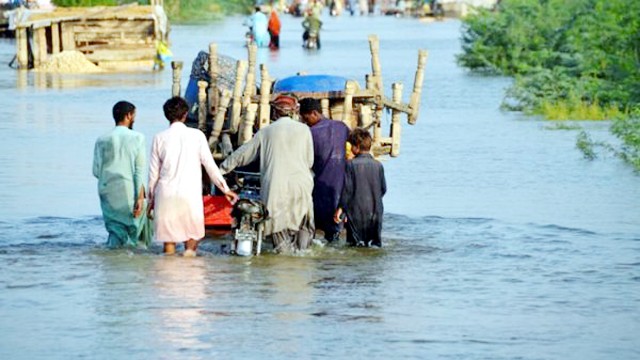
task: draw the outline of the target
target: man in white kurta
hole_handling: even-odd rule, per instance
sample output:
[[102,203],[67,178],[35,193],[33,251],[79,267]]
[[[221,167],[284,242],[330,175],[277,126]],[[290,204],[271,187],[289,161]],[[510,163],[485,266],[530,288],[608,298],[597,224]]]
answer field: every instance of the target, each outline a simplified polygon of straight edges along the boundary
[[220,166],[222,172],[227,173],[238,167],[252,163],[259,155],[261,179],[261,197],[269,212],[269,218],[265,223],[265,235],[271,235],[275,251],[287,253],[292,251],[305,249],[310,245],[314,232],[313,203],[312,194],[314,182],[311,168],[314,160],[313,140],[308,126],[292,119],[288,116],[297,108],[297,102],[294,98],[281,95],[272,102],[272,115],[273,123],[257,132],[252,140],[246,143],[229,156]]
[[150,207],[154,210],[155,240],[164,244],[165,253],[170,254],[175,252],[175,243],[185,242],[185,256],[194,256],[198,242],[205,235],[202,190],[202,164],[213,184],[219,188],[232,203],[238,196],[231,191],[214,161],[204,134],[200,130],[186,127],[184,123],[189,108],[185,100],[176,96],[164,104],[165,117],[170,121],[170,127],[156,135],[153,140],[150,161],[149,177]]

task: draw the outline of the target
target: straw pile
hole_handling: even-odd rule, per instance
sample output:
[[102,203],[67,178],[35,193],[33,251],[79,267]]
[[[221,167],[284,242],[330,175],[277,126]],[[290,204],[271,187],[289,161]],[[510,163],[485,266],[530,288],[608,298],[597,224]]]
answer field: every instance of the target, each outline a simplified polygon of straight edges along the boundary
[[58,73],[83,73],[100,72],[103,70],[87,59],[84,54],[78,51],[64,51],[53,56],[45,63],[40,66],[36,71]]

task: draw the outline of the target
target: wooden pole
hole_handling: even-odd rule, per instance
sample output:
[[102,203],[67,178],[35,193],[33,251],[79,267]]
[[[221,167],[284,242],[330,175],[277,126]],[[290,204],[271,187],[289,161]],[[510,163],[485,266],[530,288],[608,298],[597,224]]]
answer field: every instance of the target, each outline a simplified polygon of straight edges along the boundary
[[255,123],[256,116],[258,108],[258,104],[251,103],[248,106],[243,124],[240,131],[239,146],[249,141],[253,136],[253,127]]
[[172,97],[180,96],[181,92],[181,73],[183,65],[183,62],[179,61],[173,61],[171,62],[172,70]]
[[236,76],[233,93],[233,103],[232,108],[230,129],[230,133],[237,133],[241,118],[242,102],[242,81],[245,76],[245,72],[247,69],[247,61],[242,60],[238,60],[236,68]]
[[370,127],[373,123],[372,114],[372,110],[370,106],[368,105],[361,104],[360,109],[360,122],[359,127],[363,128],[367,129],[366,128]]
[[27,29],[23,27],[16,28],[16,37],[17,55],[18,65],[20,69],[28,69],[28,36]]
[[59,23],[55,22],[57,23],[52,23],[51,27],[52,45],[52,54],[58,54],[60,51],[60,28]]
[[75,37],[73,31],[73,25],[68,23],[61,23],[62,51],[76,50],[75,41]]
[[371,51],[371,79],[367,80],[372,82],[373,87],[373,91],[375,95],[375,103],[376,107],[375,111],[374,120],[375,124],[373,130],[373,141],[374,145],[379,145],[382,138],[381,133],[380,124],[382,120],[382,111],[384,108],[383,102],[384,92],[384,88],[382,84],[382,68],[380,64],[380,43],[376,35],[369,35],[369,47]]
[[353,105],[353,96],[355,92],[357,86],[354,81],[350,80],[345,83],[345,96],[344,101],[343,116],[342,120],[350,129],[353,128],[352,123],[352,118],[351,120],[352,115]]
[[218,108],[216,114],[213,127],[209,141],[210,150],[214,153],[216,148],[219,141],[218,139],[222,131],[226,115],[226,112],[230,102],[232,94],[228,89],[222,89],[222,94]]
[[381,140],[381,130],[380,125],[382,117],[383,107],[383,87],[381,67],[379,57],[379,41],[378,37],[374,35],[370,35],[369,38],[371,57],[372,71],[371,77],[373,77],[367,81],[371,81],[374,86],[373,90],[375,94],[375,102],[376,106],[374,119],[375,123],[373,134],[373,141],[374,145],[379,145]]
[[246,114],[248,108],[252,101],[252,97],[255,93],[256,89],[255,80],[255,60],[256,58],[255,53],[257,49],[253,43],[248,48],[248,70],[246,75],[245,88],[243,93],[242,106],[242,114]]
[[209,99],[209,111],[212,116],[215,115],[218,104],[219,98],[219,94],[217,88],[217,81],[219,72],[218,67],[217,44],[213,43],[209,43],[209,76],[210,78],[208,95]]
[[206,134],[207,128],[207,118],[208,114],[207,107],[207,95],[206,91],[208,84],[206,81],[197,81],[198,91],[198,128]]
[[369,39],[370,49],[371,55],[372,75],[374,78],[376,86],[376,90],[382,94],[383,88],[381,66],[379,58],[379,38],[375,35],[370,35],[368,39]]
[[420,50],[418,57],[418,63],[414,81],[413,89],[409,105],[411,112],[408,117],[408,124],[415,124],[419,115],[420,101],[424,78],[424,69],[426,64],[428,53],[426,50]]
[[376,86],[374,81],[375,79],[371,74],[367,74],[365,75],[366,89],[367,89],[371,91],[374,91],[375,87]]
[[42,54],[41,50],[42,46],[40,43],[41,42],[40,31],[43,28],[39,28],[37,29],[33,29],[32,36],[32,42],[33,46],[32,48],[33,60],[33,64],[34,68],[38,68],[40,65],[42,61]]
[[48,47],[46,33],[46,29],[45,27],[41,27],[36,30],[36,31],[38,42],[38,50],[37,50],[39,54],[41,64],[45,63],[48,59]]
[[247,79],[248,83],[247,85],[251,85],[250,87],[251,93],[250,95],[252,96],[256,94],[256,87],[255,83],[256,77],[256,68],[257,50],[257,46],[254,42],[248,46],[248,69],[250,73],[252,73],[251,77],[252,83],[249,82],[249,75]]
[[221,136],[220,147],[222,158],[226,158],[228,156],[232,153],[233,153],[233,147],[230,134],[225,132]]
[[249,64],[248,69],[246,76],[245,86],[243,94],[242,103],[242,114],[246,114],[248,110],[249,104],[250,106],[252,100],[252,96],[255,90],[255,73],[252,67]]
[[381,132],[381,126],[379,118],[376,121],[374,118],[373,132],[373,136],[372,140],[374,145],[380,145],[382,139]]
[[271,79],[270,79],[267,67],[264,63],[260,65],[261,75],[260,101],[259,116],[259,128],[261,129],[266,126],[270,124],[270,99]]
[[330,118],[330,102],[328,98],[325,98],[321,99],[321,105],[322,113],[325,118]]
[[[390,134],[392,139],[390,157],[397,157],[400,153],[400,147],[401,125],[400,121],[401,119],[401,111],[393,109],[392,112],[392,121],[391,125]],[[392,96],[393,102],[400,104],[402,101],[402,95],[403,85],[400,83],[393,83],[392,86],[393,95]]]

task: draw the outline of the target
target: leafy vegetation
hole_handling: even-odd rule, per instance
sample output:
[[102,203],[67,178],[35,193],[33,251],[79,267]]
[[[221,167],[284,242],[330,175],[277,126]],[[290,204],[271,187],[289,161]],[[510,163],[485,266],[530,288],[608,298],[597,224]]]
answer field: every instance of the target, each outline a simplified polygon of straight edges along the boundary
[[57,6],[64,7],[75,7],[96,6],[109,6],[125,4],[131,1],[119,0],[52,0],[52,3]]
[[[164,8],[170,20],[174,22],[198,22],[218,19],[227,14],[247,13],[252,9],[253,0],[164,0]],[[109,6],[126,4],[132,2],[132,0],[52,0],[56,6],[67,7],[100,6]],[[137,3],[148,5],[150,0],[141,0]]]
[[164,7],[167,14],[170,19],[175,22],[196,22],[217,19],[226,14],[233,14],[248,13],[251,9],[254,2],[251,0],[164,0]]
[[635,114],[635,116],[615,121],[614,122],[611,129],[613,134],[614,134],[622,140],[623,144],[622,149],[618,153],[624,160],[632,164],[636,169],[640,170],[640,114]]
[[[463,52],[458,58],[459,64],[474,71],[511,75],[515,77],[514,85],[507,91],[504,107],[542,115],[547,119],[598,120],[614,120],[611,131],[623,140],[622,157],[640,169],[640,126],[635,118],[640,117],[640,15],[640,0],[502,0],[496,11],[482,10],[464,20],[462,40]],[[577,140],[584,145],[589,141],[588,135]]]

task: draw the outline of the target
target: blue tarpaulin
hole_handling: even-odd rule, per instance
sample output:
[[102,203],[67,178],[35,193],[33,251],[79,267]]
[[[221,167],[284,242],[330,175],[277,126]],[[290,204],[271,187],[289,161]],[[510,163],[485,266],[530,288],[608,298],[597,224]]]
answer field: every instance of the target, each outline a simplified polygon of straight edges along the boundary
[[308,93],[319,92],[340,92],[344,91],[346,82],[348,79],[339,76],[325,75],[301,75],[297,76],[292,76],[277,81],[274,86],[274,93],[289,92],[297,93],[298,92]]

